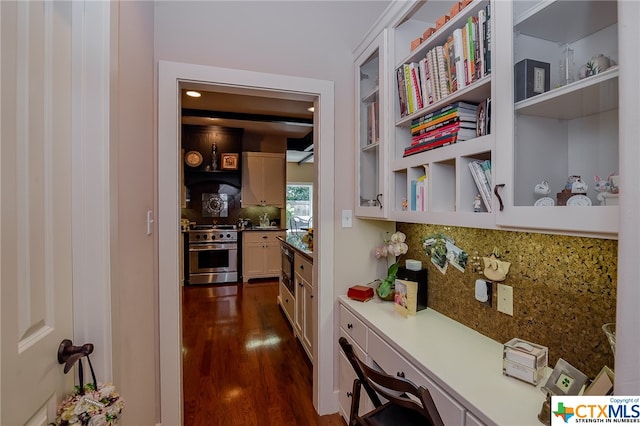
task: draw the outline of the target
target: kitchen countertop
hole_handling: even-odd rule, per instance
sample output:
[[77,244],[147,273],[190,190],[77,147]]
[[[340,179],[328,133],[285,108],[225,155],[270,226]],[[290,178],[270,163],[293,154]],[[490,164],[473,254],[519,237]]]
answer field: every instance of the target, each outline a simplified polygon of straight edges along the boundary
[[309,261],[313,262],[313,252],[308,249],[307,245],[300,240],[300,236],[298,235],[288,233],[286,238],[277,237],[280,241],[292,248],[294,251],[298,253]]

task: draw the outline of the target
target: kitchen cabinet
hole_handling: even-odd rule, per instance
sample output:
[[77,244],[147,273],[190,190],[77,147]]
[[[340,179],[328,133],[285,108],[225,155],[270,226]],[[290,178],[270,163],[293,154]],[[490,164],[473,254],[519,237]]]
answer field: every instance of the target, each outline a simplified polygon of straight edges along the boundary
[[294,331],[301,343],[311,362],[313,362],[314,331],[316,322],[314,315],[314,289],[312,275],[313,266],[311,262],[296,252],[294,255],[294,277],[296,309],[295,310]]
[[[638,31],[636,26],[625,28],[618,26],[618,9],[623,2],[609,1],[496,2],[497,28],[501,35],[497,40],[502,59],[497,70],[504,82],[498,90],[497,120],[507,125],[499,127],[497,153],[500,166],[495,182],[505,184],[500,193],[505,209],[496,213],[496,221],[499,226],[515,228],[533,228],[615,238],[618,231],[618,205],[602,205],[595,190],[594,174],[604,178],[619,171],[619,79],[618,62],[623,62],[625,54],[636,55],[635,51],[618,50],[619,34],[625,31]],[[526,83],[515,78],[514,67],[521,62],[532,60],[550,67],[537,72],[550,81],[549,86],[527,96],[516,96],[514,88]],[[576,197],[577,205],[564,205],[557,194],[564,189],[569,176],[579,175],[589,187],[585,196]],[[609,67],[594,69],[593,75],[585,76],[587,65],[598,53],[610,59]],[[534,193],[534,186],[546,180],[550,190],[548,195]]]
[[283,208],[285,207],[286,170],[286,162],[285,153],[242,152],[242,198],[241,203],[242,207],[255,206],[273,206]]
[[280,242],[277,237],[285,238],[285,231],[243,231],[242,240],[242,246],[243,252],[242,256],[243,280],[258,278],[279,277],[281,268],[280,249]]
[[387,45],[388,35],[386,29],[359,54],[355,61],[356,115],[356,163],[357,177],[355,213],[359,217],[384,218],[387,213],[387,202],[388,198],[386,172],[388,141],[387,124],[388,120],[386,94],[387,87],[385,78],[388,74],[387,67]]

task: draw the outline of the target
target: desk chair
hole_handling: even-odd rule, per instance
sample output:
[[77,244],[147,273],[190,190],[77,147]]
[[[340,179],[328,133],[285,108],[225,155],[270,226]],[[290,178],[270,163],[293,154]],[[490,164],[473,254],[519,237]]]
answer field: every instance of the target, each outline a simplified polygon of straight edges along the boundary
[[[339,343],[358,377],[354,379],[350,412],[349,426],[356,426],[360,425],[369,426],[409,426],[416,425],[443,426],[444,424],[429,392],[424,386],[417,386],[405,378],[388,375],[379,368],[373,368],[367,365],[356,356],[352,347],[344,337],[340,337]],[[363,386],[375,408],[362,416],[358,416],[360,397],[360,391]],[[382,404],[380,397],[389,401]]]

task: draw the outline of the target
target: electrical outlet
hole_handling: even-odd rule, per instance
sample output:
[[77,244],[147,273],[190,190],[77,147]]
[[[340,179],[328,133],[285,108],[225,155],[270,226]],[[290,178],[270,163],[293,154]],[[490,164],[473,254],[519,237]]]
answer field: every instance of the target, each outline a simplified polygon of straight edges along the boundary
[[497,310],[506,314],[513,316],[513,287],[502,284],[497,284]]

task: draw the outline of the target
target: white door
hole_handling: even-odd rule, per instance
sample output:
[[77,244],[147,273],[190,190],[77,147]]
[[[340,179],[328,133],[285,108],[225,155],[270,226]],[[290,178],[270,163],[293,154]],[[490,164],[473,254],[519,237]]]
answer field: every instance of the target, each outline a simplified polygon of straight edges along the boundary
[[1,56],[0,89],[1,93],[0,120],[1,143],[0,148],[0,346],[0,425],[45,425],[54,419],[56,406],[66,392],[72,389],[73,374],[64,375],[62,366],[57,363],[57,349],[62,339],[72,337],[71,136],[71,2],[2,2],[0,4]]

